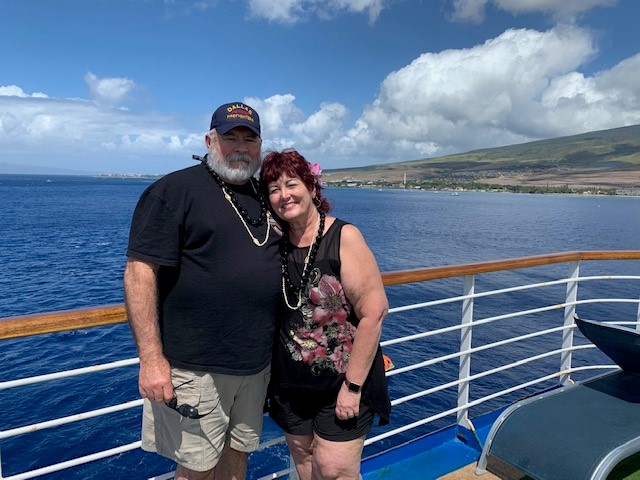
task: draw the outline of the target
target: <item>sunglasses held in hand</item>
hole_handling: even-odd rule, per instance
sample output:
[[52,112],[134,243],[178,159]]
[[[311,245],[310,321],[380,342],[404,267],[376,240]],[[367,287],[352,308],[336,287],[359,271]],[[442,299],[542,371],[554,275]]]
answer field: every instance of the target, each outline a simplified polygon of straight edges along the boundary
[[[204,414],[200,414],[197,408],[192,406],[188,404],[181,404],[180,406],[176,405],[178,404],[177,397],[173,397],[169,402],[165,402],[165,405],[174,410],[184,417],[191,419],[199,419],[213,412],[217,408],[217,404],[212,410]],[[193,380],[190,380],[174,387],[174,392],[179,388],[186,384],[191,382]]]

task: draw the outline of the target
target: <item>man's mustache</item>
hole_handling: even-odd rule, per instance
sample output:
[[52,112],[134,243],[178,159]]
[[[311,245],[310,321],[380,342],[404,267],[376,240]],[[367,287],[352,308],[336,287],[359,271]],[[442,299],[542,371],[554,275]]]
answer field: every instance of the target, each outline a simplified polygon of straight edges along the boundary
[[249,164],[253,161],[252,160],[250,156],[246,154],[232,154],[227,157],[227,161],[230,162],[243,162]]

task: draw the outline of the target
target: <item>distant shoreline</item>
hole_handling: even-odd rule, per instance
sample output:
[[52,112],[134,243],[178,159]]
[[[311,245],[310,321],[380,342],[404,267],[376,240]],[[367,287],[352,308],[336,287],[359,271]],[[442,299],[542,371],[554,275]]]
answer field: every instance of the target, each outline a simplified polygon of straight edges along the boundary
[[574,187],[554,185],[525,184],[491,184],[480,182],[453,182],[449,179],[431,179],[422,181],[401,182],[379,181],[346,181],[340,182],[332,181],[326,182],[327,186],[342,188],[388,189],[445,192],[453,194],[470,191],[492,193],[513,193],[579,195],[640,197],[640,187],[608,187],[582,186],[578,185]]
[[100,174],[92,175],[93,177],[98,178],[107,178],[128,179],[157,179],[162,178],[166,174],[118,174],[102,173]]
[[[640,197],[640,187],[623,187],[601,186],[603,187],[580,185],[573,186],[565,185],[541,185],[537,183],[527,183],[521,179],[519,183],[509,184],[497,184],[477,182],[467,182],[453,181],[449,178],[434,178],[423,181],[408,181],[404,183],[400,181],[376,180],[326,181],[325,186],[339,188],[352,188],[388,190],[422,191],[455,194],[465,192],[506,193],[546,194],[597,196],[610,196],[636,198]],[[89,174],[75,174],[19,173],[0,173],[0,176],[79,177],[126,180],[158,180],[167,174],[130,174],[111,173]]]
[[166,174],[158,174],[154,175],[150,174],[109,174],[103,173],[99,174],[93,173],[32,173],[19,172],[21,173],[13,172],[0,172],[0,176],[27,176],[50,177],[78,177],[101,178],[133,179],[157,179],[162,177]]
[[439,189],[415,188],[389,187],[383,187],[375,188],[364,186],[357,187],[353,186],[346,186],[329,184],[325,186],[329,188],[375,190],[384,190],[403,191],[420,192],[449,195],[469,193],[509,194],[534,195],[557,195],[583,197],[610,197],[635,199],[640,198],[640,192],[636,195],[606,194],[600,193],[568,192],[564,193],[560,192],[518,192],[496,189],[489,190],[477,189],[465,189],[461,190]]

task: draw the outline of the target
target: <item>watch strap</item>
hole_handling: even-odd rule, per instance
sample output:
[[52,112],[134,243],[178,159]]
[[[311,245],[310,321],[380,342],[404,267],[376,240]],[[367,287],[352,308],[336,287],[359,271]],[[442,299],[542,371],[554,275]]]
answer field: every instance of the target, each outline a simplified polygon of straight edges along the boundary
[[360,393],[362,386],[351,382],[345,377],[344,382],[350,392],[355,393]]

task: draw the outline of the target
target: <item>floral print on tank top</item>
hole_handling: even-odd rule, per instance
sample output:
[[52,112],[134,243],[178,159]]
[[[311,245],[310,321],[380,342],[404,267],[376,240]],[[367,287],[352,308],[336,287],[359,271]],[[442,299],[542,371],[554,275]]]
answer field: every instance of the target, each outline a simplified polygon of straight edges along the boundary
[[289,331],[290,339],[287,345],[293,359],[304,362],[311,366],[311,372],[318,374],[324,369],[338,373],[344,373],[347,368],[352,348],[356,327],[348,321],[352,308],[344,293],[343,287],[338,279],[332,275],[322,274],[316,267],[312,272],[308,286],[302,294],[302,305],[300,309],[302,316],[302,324],[294,327]]

